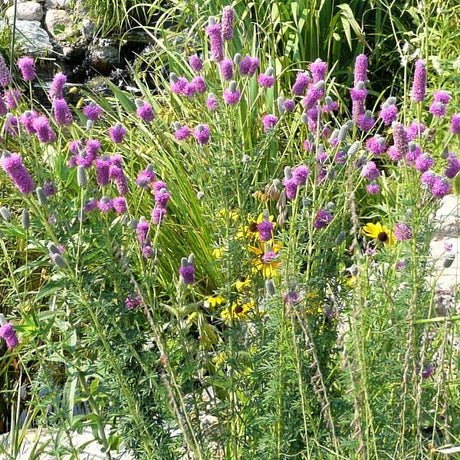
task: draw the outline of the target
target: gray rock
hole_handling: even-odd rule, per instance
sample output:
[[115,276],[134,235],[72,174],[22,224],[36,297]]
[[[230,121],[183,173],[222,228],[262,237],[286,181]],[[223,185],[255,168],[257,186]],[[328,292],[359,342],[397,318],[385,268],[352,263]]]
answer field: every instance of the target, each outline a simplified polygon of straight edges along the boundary
[[[17,20],[36,21],[41,21],[43,17],[43,9],[42,5],[33,1],[29,1],[24,3],[18,3],[17,8],[16,16]],[[12,19],[14,14],[14,6],[11,6],[6,10],[5,15],[10,19]]]
[[84,19],[82,23],[82,30],[84,38],[89,41],[93,38],[94,33],[95,29],[95,23],[92,21],[88,19]]
[[67,7],[68,5],[69,7],[69,0],[45,0],[45,4],[48,9],[62,9]]
[[28,21],[18,20],[16,23],[16,27],[17,39],[26,52],[32,54],[44,54],[53,49],[47,32],[43,29],[38,21]]
[[74,34],[73,27],[73,23],[71,18],[68,12],[64,10],[53,9],[49,9],[46,14],[45,19],[45,24],[49,32],[55,39],[60,40],[65,40]]
[[89,59],[90,65],[101,73],[107,75],[113,68],[117,67],[120,63],[120,57],[119,50],[115,43],[109,40],[98,40],[91,49],[89,53]]

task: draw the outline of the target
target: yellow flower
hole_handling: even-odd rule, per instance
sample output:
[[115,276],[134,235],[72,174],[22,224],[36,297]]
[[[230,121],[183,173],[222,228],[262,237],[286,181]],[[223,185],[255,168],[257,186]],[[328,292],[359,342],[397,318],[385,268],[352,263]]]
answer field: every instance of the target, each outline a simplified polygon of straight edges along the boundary
[[213,248],[212,253],[213,257],[218,260],[219,259],[221,259],[224,255],[226,251],[226,248],[222,247],[218,247],[214,249]]
[[375,223],[377,224],[369,223],[363,227],[362,232],[366,237],[375,239],[385,244],[394,244],[394,236],[388,228],[384,225],[379,222]]
[[[236,236],[237,239],[246,239],[253,240],[259,237],[258,228],[258,224],[262,222],[265,215],[261,212],[255,220],[250,213],[248,216],[248,225],[243,226],[239,227]],[[269,215],[269,221],[273,223],[274,215]],[[276,225],[274,222],[274,229]]]
[[222,304],[225,303],[226,299],[223,296],[219,295],[214,295],[216,296],[211,296],[206,298],[204,302],[204,304],[205,308],[209,308],[211,307],[213,308]]
[[235,286],[237,291],[240,292],[244,291],[250,288],[251,286],[251,280],[249,276],[243,276],[233,285]]
[[248,320],[250,314],[255,310],[255,305],[254,301],[250,301],[243,304],[241,300],[236,300],[238,301],[232,303],[231,307],[225,309],[221,312],[221,316],[227,323],[231,318],[237,320]]
[[249,246],[248,250],[259,256],[252,261],[254,267],[253,270],[255,273],[260,271],[265,279],[278,276],[277,268],[281,262],[278,253],[282,246],[282,243],[277,243],[264,245],[263,246],[261,242],[261,247],[257,247]]

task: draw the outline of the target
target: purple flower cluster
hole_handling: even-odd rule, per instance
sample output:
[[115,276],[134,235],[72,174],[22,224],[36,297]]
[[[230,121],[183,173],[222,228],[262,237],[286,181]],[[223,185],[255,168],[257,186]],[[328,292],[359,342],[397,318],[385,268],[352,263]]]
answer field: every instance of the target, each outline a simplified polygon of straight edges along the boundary
[[64,99],[55,99],[53,103],[54,117],[57,124],[62,126],[66,126],[70,125],[73,121],[73,117],[69,107],[67,103]]
[[97,121],[100,117],[102,113],[102,108],[96,104],[94,103],[90,103],[90,104],[84,107],[83,112],[87,119],[93,121]]
[[20,58],[19,58],[17,62],[17,64],[21,72],[22,78],[26,81],[31,81],[35,79],[36,78],[35,69],[35,63],[33,58],[29,56],[24,56]]
[[162,181],[157,181],[153,183],[154,196],[156,205],[152,212],[152,217],[154,224],[158,225],[162,222],[166,216],[167,212],[166,210],[167,204],[170,198],[170,192],[168,191],[166,183]]
[[319,229],[321,229],[327,226],[333,219],[333,215],[330,211],[323,209],[321,209],[317,211],[317,213],[315,219],[313,223],[314,228]]
[[202,70],[203,66],[203,64],[200,58],[199,58],[196,54],[189,57],[189,63],[192,69],[196,72],[198,72]]
[[200,145],[204,145],[208,143],[210,138],[210,129],[208,125],[204,124],[200,124],[195,127],[193,134],[195,138]]
[[50,126],[49,119],[45,116],[39,116],[34,118],[32,126],[39,141],[43,143],[49,143],[55,141],[55,135],[53,131]]
[[263,241],[270,241],[273,237],[273,231],[274,227],[273,223],[268,220],[263,219],[262,222],[261,222],[257,224],[257,229],[259,233],[260,240]]
[[273,76],[273,69],[274,68],[270,67],[264,72],[266,73],[259,74],[258,79],[258,84],[263,87],[269,88],[273,86],[275,82],[275,78]]
[[222,19],[222,38],[227,41],[232,40],[234,33],[234,24],[235,14],[234,10],[232,6],[226,6],[223,8]]
[[206,33],[208,34],[210,41],[210,47],[212,59],[216,62],[221,62],[224,57],[224,52],[223,48],[221,24],[215,22],[214,18],[210,16],[209,20],[209,24],[206,28]]
[[278,117],[272,114],[268,114],[264,116],[263,121],[263,128],[265,133],[266,133],[275,127],[278,122]]
[[191,136],[191,131],[189,127],[186,125],[182,126],[178,126],[175,130],[174,135],[177,140],[181,141],[186,139]]
[[142,170],[139,174],[136,180],[136,184],[140,187],[147,189],[149,185],[153,184],[153,183],[156,179],[156,175],[153,168],[153,165],[149,164],[146,169]]
[[122,124],[118,122],[114,125],[114,126],[109,129],[109,132],[111,140],[116,144],[118,144],[122,143],[126,134],[126,130]]
[[396,106],[396,98],[390,96],[381,106],[381,110],[379,114],[379,118],[383,120],[385,126],[389,126],[395,121],[397,120],[398,110]]
[[414,102],[422,102],[425,98],[427,78],[427,72],[426,65],[424,61],[420,59],[416,61],[413,82],[411,92],[411,100]]
[[229,81],[232,80],[233,76],[233,62],[232,60],[228,58],[224,58],[220,63],[220,70],[222,77],[225,81]]
[[18,154],[14,153],[12,154],[5,154],[2,156],[1,163],[3,170],[6,172],[22,194],[26,194],[30,193],[35,189],[35,185],[29,173],[23,164],[21,158]]
[[67,81],[67,76],[61,72],[60,72],[56,74],[55,75],[49,91],[49,95],[52,100],[57,99],[63,99],[63,90],[64,86]]
[[239,74],[244,76],[251,77],[254,75],[258,68],[259,64],[259,59],[255,57],[245,56],[241,61],[239,64]]
[[299,96],[303,96],[307,88],[310,83],[310,76],[308,72],[299,72],[296,77],[296,79],[293,85],[291,90],[294,95]]
[[195,275],[194,258],[192,253],[188,259],[184,257],[181,261],[181,265],[179,269],[179,274],[183,283],[186,285],[191,284],[195,282]]
[[397,223],[394,227],[394,234],[396,239],[400,241],[408,240],[408,239],[412,238],[412,230],[408,225],[401,223]]
[[0,337],[4,340],[6,344],[9,349],[12,349],[19,345],[19,341],[17,337],[16,333],[11,323],[8,322],[0,327]]
[[136,113],[138,117],[148,123],[154,120],[155,118],[155,114],[151,105],[148,103],[141,100],[137,100],[136,102],[137,108]]
[[5,61],[3,56],[0,53],[0,86],[4,87],[8,87],[13,81],[11,74]]
[[224,95],[223,93],[224,100],[227,104],[232,105],[234,105],[238,103],[240,99],[241,94],[239,90],[237,89],[236,85],[237,85],[236,81],[232,80],[229,86],[229,87],[224,90]]

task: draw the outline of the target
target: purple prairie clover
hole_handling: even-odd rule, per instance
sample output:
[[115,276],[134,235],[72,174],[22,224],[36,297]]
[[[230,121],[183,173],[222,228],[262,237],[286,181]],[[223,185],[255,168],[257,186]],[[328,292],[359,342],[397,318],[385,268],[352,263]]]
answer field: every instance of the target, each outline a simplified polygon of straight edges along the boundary
[[11,323],[7,322],[8,323],[4,324],[0,327],[0,337],[5,340],[6,345],[10,349],[12,349],[19,345],[19,341],[17,337],[16,333]]
[[263,117],[262,123],[263,121],[263,128],[265,133],[266,133],[275,127],[278,122],[278,117],[272,114],[268,114]]
[[133,309],[141,305],[142,302],[140,296],[134,293],[133,293],[129,295],[128,295],[125,300],[125,308],[129,310]]
[[401,223],[397,223],[394,227],[394,234],[396,239],[400,241],[408,240],[408,239],[412,238],[412,230],[408,225]]
[[136,232],[138,236],[138,241],[141,243],[147,242],[149,240],[148,235],[150,227],[150,225],[148,221],[146,221],[144,217],[141,217],[136,227]]
[[188,82],[185,86],[182,92],[183,95],[189,98],[193,97],[197,92],[197,89],[194,83],[190,82]]
[[204,77],[200,76],[196,76],[192,79],[191,83],[194,87],[196,92],[201,94],[206,92],[206,83]]
[[155,225],[158,225],[163,222],[167,214],[167,210],[164,208],[159,207],[155,207],[152,211],[152,220]]
[[48,118],[45,116],[39,116],[34,119],[33,124],[33,129],[35,129],[38,140],[43,143],[46,143],[54,141],[55,135],[50,126]]
[[403,158],[408,152],[409,148],[407,135],[403,125],[398,122],[393,122],[392,126],[393,132],[392,134],[393,136],[394,145],[397,150],[399,155]]
[[450,132],[453,134],[460,134],[460,113],[455,113],[457,114],[453,114],[451,118],[450,128]]
[[136,184],[141,187],[145,189],[156,180],[156,175],[153,169],[153,165],[148,165],[146,169],[141,171],[138,176],[136,180]]
[[377,135],[376,136],[369,138],[366,142],[366,148],[368,151],[376,156],[378,156],[385,152],[387,148],[384,136]]
[[17,62],[17,64],[21,72],[22,78],[26,81],[31,81],[35,79],[36,78],[35,69],[35,63],[33,58],[29,56],[24,56],[20,58],[19,58]]
[[109,211],[113,208],[113,200],[106,196],[104,196],[98,201],[97,206],[99,209],[101,211],[105,213]]
[[294,95],[299,96],[303,96],[311,80],[310,76],[308,72],[299,72],[296,77],[296,79],[292,87],[291,91]]
[[229,87],[224,90],[224,95],[223,93],[224,100],[227,104],[232,105],[234,105],[238,103],[240,99],[241,94],[239,90],[237,89],[237,85],[236,81],[232,80],[230,83]]
[[162,188],[159,190],[155,191],[155,192],[154,196],[157,207],[165,209],[170,198],[170,194],[168,190],[166,188]]
[[244,75],[249,77],[253,76],[255,72],[256,72],[259,65],[259,60],[255,57],[245,56],[241,61],[239,64],[239,71],[240,75]]
[[292,176],[292,171],[290,167],[286,166],[284,170],[284,175],[283,184],[285,188],[286,197],[291,200],[295,199],[297,195],[298,185],[297,180],[293,177]]
[[257,230],[259,234],[259,237],[261,241],[270,241],[273,237],[273,233],[274,225],[269,219],[268,211],[264,211],[264,215],[263,220],[259,223],[257,225]]
[[295,107],[295,102],[291,99],[285,99],[283,103],[282,102],[282,107],[288,112],[293,112]]
[[149,258],[153,257],[155,253],[150,243],[150,241],[149,241],[145,244],[141,245],[141,250],[143,257],[148,259]]
[[153,183],[153,190],[155,194],[157,192],[164,188],[165,189],[167,189],[167,184],[163,181],[159,180]]
[[317,82],[325,79],[327,68],[327,63],[323,61],[319,58],[318,57],[315,61],[310,64],[309,69],[312,75],[313,79],[313,83],[317,83]]
[[420,146],[413,141],[410,141],[408,145],[408,150],[405,156],[406,162],[410,163],[414,161],[422,154],[422,150]]
[[179,274],[182,281],[185,285],[191,284],[195,282],[195,269],[193,263],[194,262],[189,262],[190,259],[194,260],[189,255],[189,259],[185,258],[186,257],[182,258],[181,262],[181,266],[179,269]]
[[87,213],[91,212],[92,211],[97,208],[97,200],[93,199],[91,199],[87,201],[84,206],[84,212]]
[[123,196],[127,194],[129,190],[126,177],[122,168],[122,167],[113,164],[113,160],[109,170],[109,175],[110,179],[114,180],[118,193]]
[[95,164],[97,176],[97,184],[100,186],[104,186],[108,185],[110,178],[110,169],[111,163],[110,159],[106,156],[102,156],[95,159]]
[[54,99],[53,105],[54,117],[58,125],[65,126],[70,125],[73,121],[73,117],[69,107],[67,103],[64,99]]
[[55,75],[49,91],[49,95],[52,100],[57,99],[63,99],[64,95],[63,94],[63,90],[64,86],[67,81],[67,76],[61,72],[59,72],[55,74]]
[[321,209],[317,211],[317,213],[315,219],[313,223],[314,228],[319,229],[321,229],[327,226],[333,219],[333,214],[327,210]]
[[357,85],[353,88],[350,90],[350,94],[352,101],[361,101],[361,102],[365,100],[367,96],[367,90],[363,81],[359,81]]
[[422,173],[428,171],[434,164],[434,159],[427,153],[423,153],[418,156],[415,160],[415,168]]
[[121,123],[117,122],[114,126],[109,129],[110,136],[112,141],[116,144],[122,143],[124,138],[126,134],[126,130],[124,127]]
[[425,98],[427,78],[427,72],[426,65],[424,61],[419,59],[415,63],[415,68],[412,87],[411,90],[411,100],[414,102],[422,102]]
[[29,135],[30,134],[34,134],[37,132],[36,131],[33,126],[34,119],[38,117],[38,115],[35,111],[31,110],[23,113],[19,118],[19,119],[21,123],[25,128]]
[[148,103],[141,100],[136,100],[137,110],[136,108],[136,113],[139,118],[148,123],[154,120],[155,118],[155,114],[151,105]]
[[273,76],[274,69],[272,67],[268,67],[265,72],[266,73],[260,74],[259,73],[258,80],[258,84],[263,87],[269,88],[273,86],[275,82],[275,78]]
[[174,135],[177,140],[181,141],[186,139],[191,136],[191,131],[189,127],[186,125],[184,125],[175,130]]
[[371,182],[371,183],[366,185],[366,191],[371,195],[375,195],[379,193],[380,191],[380,186],[375,182]]
[[431,189],[437,177],[434,171],[428,170],[422,174],[420,180],[421,184],[427,188]]
[[93,122],[97,121],[100,117],[102,113],[102,108],[98,105],[94,103],[90,103],[84,107],[83,112],[87,119],[93,121]]
[[324,89],[325,85],[323,80],[322,80],[313,85],[309,86],[306,96],[302,99],[302,104],[305,110],[313,108],[317,103],[324,95]]
[[198,72],[202,70],[203,66],[203,64],[200,58],[196,54],[189,57],[189,63],[191,68],[196,72]]
[[446,178],[438,176],[436,176],[432,184],[430,189],[433,196],[440,198],[444,197],[446,195],[450,192],[451,188],[451,186],[449,182],[448,182]]
[[354,86],[356,86],[360,81],[364,83],[368,82],[367,81],[367,74],[368,60],[366,56],[367,55],[361,54],[356,57],[354,71]]
[[433,99],[435,102],[439,102],[446,105],[450,103],[451,98],[450,94],[445,91],[441,90],[437,90],[439,91],[435,91],[433,95]]
[[175,73],[171,73],[170,76],[171,84],[170,82],[170,87],[173,93],[178,94],[178,95],[183,94],[185,88],[188,83],[187,79],[184,77],[178,77]]
[[296,167],[291,171],[293,178],[298,186],[301,186],[305,185],[309,174],[309,170],[307,166],[305,165],[300,165]]
[[208,110],[212,112],[218,108],[218,101],[216,97],[213,93],[209,93],[206,102],[206,106]]
[[373,161],[369,161],[362,167],[361,174],[360,172],[361,177],[368,179],[370,181],[374,181],[378,178],[380,177],[380,172],[377,167],[375,163]]
[[2,167],[22,194],[26,194],[30,193],[35,189],[35,185],[29,173],[23,164],[21,157],[17,154],[14,153],[10,155],[5,153],[2,157],[1,162]]
[[11,113],[7,113],[5,121],[5,125],[4,125],[6,129],[12,136],[16,136],[18,133],[18,125],[19,123],[17,117],[13,116]]
[[42,187],[44,192],[47,197],[52,196],[57,193],[58,190],[57,187],[52,180],[46,180],[43,185],[43,187]]
[[112,204],[114,209],[118,214],[125,213],[127,210],[127,203],[125,198],[123,197],[117,197],[112,200]]
[[222,38],[227,41],[232,40],[234,33],[234,26],[235,12],[232,6],[229,5],[224,7],[222,15]]
[[232,80],[233,76],[233,63],[231,59],[228,58],[224,58],[220,63],[220,70],[222,77],[225,81],[229,81]]
[[200,124],[195,127],[193,134],[197,142],[201,145],[207,144],[209,142],[210,134],[210,130],[208,125],[204,124]]
[[352,118],[355,123],[359,118],[360,117],[364,115],[365,111],[364,102],[362,101],[352,101]]
[[375,118],[372,116],[372,112],[370,110],[366,110],[364,114],[358,116],[357,123],[358,126],[361,130],[366,132],[370,130],[374,126],[375,122]]
[[447,158],[447,165],[445,171],[444,169],[444,174],[447,178],[452,179],[454,179],[456,175],[460,172],[460,160],[454,153],[450,153],[448,157]]
[[325,105],[321,108],[324,113],[328,113],[333,111],[337,111],[339,108],[338,102],[337,101],[333,101],[330,96],[327,96],[324,101]]
[[440,118],[446,116],[447,105],[440,102],[433,101],[435,102],[432,102],[429,108],[429,113],[430,113],[435,116]]
[[221,30],[221,24],[215,22],[215,18],[211,17],[209,19],[209,24],[205,30],[209,37],[210,41],[210,47],[212,59],[216,62],[222,61],[224,57],[224,53],[223,46]]
[[15,89],[5,90],[4,94],[7,106],[11,110],[15,109],[18,105],[20,100],[21,94],[18,90]]
[[8,108],[4,101],[3,97],[0,96],[0,116],[3,116],[7,114],[8,112]]
[[398,110],[395,104],[397,100],[393,97],[389,97],[381,106],[381,110],[379,114],[379,117],[383,122],[385,126],[389,126],[392,123],[397,120]]
[[422,123],[413,122],[406,128],[407,140],[411,141],[419,137],[421,137],[426,130],[426,126]]
[[0,53],[0,86],[5,87],[9,86],[13,81],[11,74],[5,61],[2,55]]
[[433,373],[434,372],[434,368],[432,364],[425,364],[422,371],[422,378],[424,379],[428,379]]

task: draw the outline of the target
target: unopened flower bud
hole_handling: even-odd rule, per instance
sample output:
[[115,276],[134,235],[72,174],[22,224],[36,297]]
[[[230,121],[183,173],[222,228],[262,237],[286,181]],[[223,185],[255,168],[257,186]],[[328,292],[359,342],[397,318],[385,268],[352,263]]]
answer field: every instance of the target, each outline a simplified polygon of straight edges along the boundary
[[47,197],[45,192],[42,187],[37,187],[36,189],[36,193],[38,200],[39,204],[42,206],[46,206],[47,204]]
[[79,165],[77,169],[77,180],[78,186],[83,187],[85,187],[87,184],[87,176],[85,167],[81,165]]
[[267,279],[265,283],[265,286],[267,294],[270,297],[274,296],[276,293],[275,285],[274,284],[272,279]]
[[12,215],[8,208],[7,208],[4,206],[3,205],[0,209],[0,214],[2,218],[6,221],[9,221],[12,217]]
[[27,209],[23,209],[22,218],[22,224],[24,229],[28,229],[30,226],[30,217],[29,210]]
[[449,253],[445,258],[443,262],[443,267],[446,268],[450,268],[453,263],[455,258],[455,254],[453,253]]

